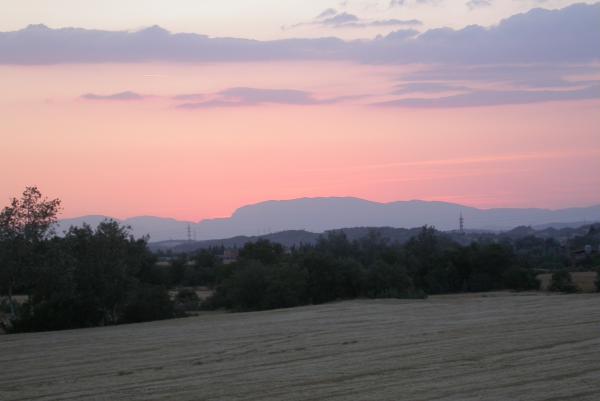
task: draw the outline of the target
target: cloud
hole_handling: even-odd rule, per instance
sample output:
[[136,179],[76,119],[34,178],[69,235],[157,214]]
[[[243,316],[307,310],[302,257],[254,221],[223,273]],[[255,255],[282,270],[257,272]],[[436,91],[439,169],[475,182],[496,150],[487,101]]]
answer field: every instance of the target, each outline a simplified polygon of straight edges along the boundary
[[412,19],[407,20],[393,19],[388,19],[384,20],[375,20],[368,23],[369,26],[418,26],[424,24],[420,20]]
[[524,14],[519,14],[502,21],[497,25],[489,28],[474,25],[458,30],[447,28],[431,29],[411,40],[373,41],[361,53],[363,62],[396,63],[400,62],[481,64],[514,62],[523,63],[548,62],[548,63],[594,61],[600,59],[600,43],[597,39],[600,35],[600,3],[592,5],[578,4],[559,10],[534,9]]
[[[408,5],[409,2],[406,0],[390,0],[389,7],[389,8],[400,7]],[[415,0],[415,3],[421,5],[426,5],[428,4],[433,5],[437,5],[443,1],[441,0]]]
[[401,79],[406,82],[438,81],[447,82],[468,82],[478,84],[495,84],[523,89],[538,88],[578,88],[582,86],[595,84],[599,82],[592,80],[576,80],[566,77],[596,74],[598,69],[596,64],[577,65],[549,63],[535,63],[531,64],[501,64],[479,65],[438,65],[404,74]]
[[406,5],[406,0],[390,0],[389,7],[389,8],[400,7]]
[[175,107],[186,109],[253,106],[265,104],[310,105],[317,105],[332,104],[365,97],[367,96],[344,96],[329,98],[318,98],[312,93],[305,91],[289,89],[266,89],[246,87],[235,87],[212,93],[191,93],[168,96],[158,95],[143,95],[130,91],[126,91],[113,94],[104,95],[89,93],[79,96],[84,100],[128,101],[141,100],[148,98],[174,100],[180,103]]
[[467,7],[471,10],[477,9],[480,8],[488,7],[492,6],[492,1],[490,0],[469,0],[466,4]]
[[328,8],[319,14],[315,19],[317,19],[319,20],[334,16],[338,14],[338,13],[335,9],[331,8]]
[[81,98],[88,100],[99,100],[122,101],[130,101],[141,100],[145,98],[146,96],[138,94],[138,93],[130,91],[123,91],[125,92],[114,93],[116,94],[101,95],[92,93],[88,93],[81,96]]
[[[475,25],[458,30],[448,28],[432,29],[416,36],[394,35],[363,41],[345,41],[334,38],[273,40],[267,41],[227,38],[213,38],[196,34],[172,34],[159,27],[152,27],[138,32],[89,30],[75,28],[53,29],[43,26],[32,26],[19,31],[0,33],[0,64],[35,64],[156,61],[183,62],[232,62],[286,60],[347,60],[364,63],[431,63],[474,64],[523,63],[580,63],[600,60],[600,3],[591,5],[577,4],[558,10],[537,9],[505,19],[495,26],[487,28]],[[349,26],[366,23],[351,14],[343,13],[322,19],[336,26]]]
[[242,87],[237,87],[224,90],[211,95],[206,95],[205,100],[198,102],[191,102],[180,104],[177,108],[190,109],[232,107],[253,106],[265,104],[307,105],[324,104],[335,103],[343,98],[337,98],[321,100],[315,98],[311,93],[299,90],[283,89],[265,89]]
[[317,23],[322,25],[329,26],[338,27],[350,24],[354,24],[359,23],[360,19],[355,15],[344,12],[337,14],[325,19],[321,20]]
[[411,19],[404,20],[398,19],[370,20],[362,19],[357,16],[356,15],[344,12],[339,13],[334,9],[330,8],[319,14],[313,21],[295,24],[289,28],[295,28],[305,26],[321,26],[331,28],[356,28],[379,27],[408,26],[415,26],[422,25],[421,20]]
[[206,95],[201,93],[193,93],[189,94],[181,94],[173,96],[172,99],[177,100],[182,100],[186,101],[195,100],[201,100],[206,98]]
[[376,106],[383,107],[431,108],[449,108],[472,107],[525,104],[538,103],[554,101],[600,99],[600,85],[593,85],[581,89],[560,91],[556,90],[552,91],[547,90],[539,91],[508,90],[504,91],[473,91],[468,93],[450,96],[435,98],[406,98],[373,104]]
[[411,93],[429,93],[452,92],[462,92],[471,90],[468,87],[460,85],[455,85],[446,83],[436,82],[411,82],[397,85],[392,93],[400,95]]

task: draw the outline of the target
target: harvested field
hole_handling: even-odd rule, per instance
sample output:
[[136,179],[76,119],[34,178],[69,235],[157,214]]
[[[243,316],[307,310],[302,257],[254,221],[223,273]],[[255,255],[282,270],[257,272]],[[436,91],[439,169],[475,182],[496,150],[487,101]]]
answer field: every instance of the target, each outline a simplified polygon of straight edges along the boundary
[[[578,286],[581,291],[586,292],[596,292],[596,288],[595,283],[597,276],[597,272],[572,272],[571,275],[574,283]],[[542,274],[538,275],[538,279],[540,279],[541,283],[541,290],[547,290],[551,282],[552,274],[548,273],[549,274]]]
[[361,300],[284,310],[239,314],[218,313],[183,319],[131,325],[59,332],[0,336],[0,400],[401,400],[499,400],[592,401],[600,398],[600,296],[593,294],[562,295],[494,293],[431,297],[427,300]]

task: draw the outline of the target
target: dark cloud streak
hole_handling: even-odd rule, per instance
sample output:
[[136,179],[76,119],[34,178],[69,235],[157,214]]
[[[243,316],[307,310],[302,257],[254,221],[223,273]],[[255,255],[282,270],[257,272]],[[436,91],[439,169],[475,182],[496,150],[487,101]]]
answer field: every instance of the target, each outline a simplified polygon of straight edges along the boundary
[[130,91],[123,91],[125,92],[113,93],[115,94],[101,95],[92,93],[88,93],[81,96],[81,98],[88,100],[98,100],[121,101],[128,101],[143,100],[146,96]]
[[593,85],[581,89],[560,91],[556,90],[552,91],[548,90],[538,91],[509,90],[505,91],[473,91],[468,93],[436,98],[407,98],[394,100],[385,102],[375,103],[374,106],[381,107],[427,108],[457,108],[491,106],[510,105],[540,103],[554,101],[600,99],[600,85]]
[[346,98],[317,99],[310,92],[288,89],[264,89],[244,87],[238,87],[236,88],[229,88],[211,95],[204,95],[206,100],[198,102],[190,102],[181,104],[176,107],[183,109],[200,109],[215,108],[256,106],[266,104],[305,105],[319,105],[336,103]]

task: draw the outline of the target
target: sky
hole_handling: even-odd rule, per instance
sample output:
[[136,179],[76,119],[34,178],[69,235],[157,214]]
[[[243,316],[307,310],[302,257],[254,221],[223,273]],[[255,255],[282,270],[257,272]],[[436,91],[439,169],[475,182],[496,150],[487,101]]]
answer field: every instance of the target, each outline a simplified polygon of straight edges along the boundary
[[0,30],[8,31],[20,29],[30,24],[42,23],[54,28],[67,27],[80,27],[110,30],[136,30],[157,24],[172,32],[190,32],[222,37],[238,37],[264,40],[281,38],[334,36],[348,38],[367,38],[395,30],[395,26],[360,29],[323,24],[319,25],[311,24],[317,16],[328,10],[354,15],[362,19],[371,21],[395,19],[406,20],[417,19],[423,23],[422,28],[448,27],[459,28],[472,24],[489,25],[496,24],[503,18],[541,6],[552,9],[560,8],[579,2],[575,0],[381,0],[252,0],[102,0],[0,0],[3,12],[0,16]]
[[0,46],[0,138],[2,142],[0,201],[18,195],[27,185],[36,185],[48,196],[62,198],[65,218],[98,213],[118,218],[152,215],[191,220],[229,216],[237,207],[266,200],[326,196],[353,196],[383,202],[414,199],[447,201],[478,207],[532,207],[559,208],[600,204],[600,23],[600,3],[551,0],[478,0],[332,1],[260,0],[148,1],[0,0]]

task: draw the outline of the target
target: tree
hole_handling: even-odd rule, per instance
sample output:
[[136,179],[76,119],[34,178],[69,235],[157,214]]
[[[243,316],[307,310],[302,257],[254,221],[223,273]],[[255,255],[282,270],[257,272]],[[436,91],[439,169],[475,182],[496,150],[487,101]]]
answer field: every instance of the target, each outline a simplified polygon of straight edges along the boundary
[[73,257],[75,262],[74,280],[80,302],[87,301],[94,316],[98,316],[95,324],[113,324],[118,322],[124,306],[129,300],[129,294],[135,288],[141,274],[154,265],[154,259],[147,249],[145,239],[135,239],[130,236],[127,227],[120,226],[116,221],[106,220],[99,224],[95,230],[86,225],[81,228],[71,228],[66,234],[63,240],[64,245],[67,249],[67,253]]
[[104,221],[94,230],[88,224],[81,227],[71,227],[64,236],[41,241],[39,247],[35,249],[39,261],[34,274],[29,274],[31,280],[27,287],[28,301],[20,307],[16,317],[12,319],[9,330],[15,332],[65,329],[151,320],[173,317],[173,305],[164,286],[144,282],[150,267],[154,266],[155,260],[146,246],[146,240],[132,238],[126,228],[113,221]]
[[283,254],[283,248],[280,244],[271,242],[265,239],[260,239],[255,242],[250,242],[246,243],[239,253],[240,259],[255,260],[265,264],[274,264],[280,259]]
[[539,290],[541,282],[536,278],[535,272],[531,269],[524,268],[520,267],[512,267],[504,272],[503,277],[505,287],[516,291]]
[[164,287],[145,284],[143,284],[133,290],[129,300],[126,304],[120,319],[120,323],[133,323],[168,319],[174,317],[174,305],[169,296],[168,292]]
[[261,310],[292,307],[308,303],[307,282],[307,273],[301,267],[291,263],[285,262],[267,265],[256,260],[238,261],[230,276],[221,281],[212,296],[207,299],[203,306],[214,309],[222,307],[239,311]]
[[19,199],[13,197],[9,204],[0,213],[0,277],[5,286],[0,290],[6,291],[11,310],[11,317],[15,318],[15,311],[13,299],[13,292],[16,287],[23,284],[25,269],[30,268],[36,263],[34,249],[43,241],[54,233],[53,227],[57,220],[57,216],[61,209],[61,201],[57,199],[48,199],[43,196],[36,186],[26,188]]
[[413,289],[412,281],[405,269],[401,266],[395,266],[379,260],[369,267],[367,275],[367,295],[372,298],[395,298],[406,297],[410,295]]
[[549,288],[550,291],[569,293],[573,293],[579,291],[579,288],[573,283],[571,274],[566,270],[562,270],[555,272],[552,276],[551,282]]
[[200,299],[197,294],[195,290],[189,288],[185,288],[178,291],[175,297],[175,306],[178,312],[184,313],[188,311],[194,311],[199,309],[200,303]]
[[442,252],[442,248],[438,237],[434,228],[425,226],[417,236],[410,239],[405,246],[405,260],[403,264],[408,267],[408,272],[413,278],[414,283],[416,287],[424,289],[426,292],[430,292],[427,277],[429,273],[442,263],[441,257]]

